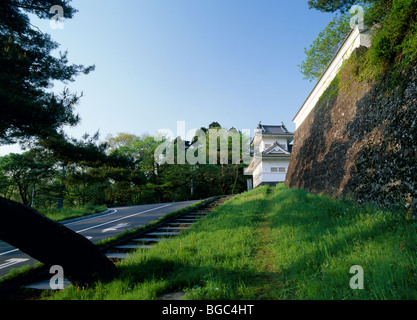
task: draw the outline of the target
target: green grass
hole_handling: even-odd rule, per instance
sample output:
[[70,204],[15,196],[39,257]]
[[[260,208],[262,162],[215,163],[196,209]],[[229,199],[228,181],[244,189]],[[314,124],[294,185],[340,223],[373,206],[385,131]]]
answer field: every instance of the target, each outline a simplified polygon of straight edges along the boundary
[[[196,208],[212,200],[211,198],[193,204],[184,208],[171,212],[164,216],[141,227],[125,231],[113,237],[105,239],[94,244],[99,247],[104,247],[111,244],[129,237],[141,231],[144,231],[174,216]],[[65,208],[61,210],[49,210],[49,217],[53,219],[64,220],[76,217],[78,217],[93,213],[102,212],[107,208],[104,206],[96,206],[88,205],[83,207],[73,208]],[[12,269],[10,273],[0,279],[0,292],[3,287],[7,287],[12,282],[21,279],[26,276],[36,272],[36,269],[43,267],[43,264],[37,263],[35,267],[26,266],[19,268]]]
[[100,247],[104,246],[111,245],[116,242],[126,239],[138,233],[139,232],[144,231],[151,228],[160,223],[182,213],[195,209],[204,204],[212,200],[210,197],[209,199],[198,202],[191,205],[175,211],[169,213],[145,225],[138,228],[127,230],[113,237],[104,239],[97,242],[95,244]]
[[107,207],[103,205],[98,205],[88,204],[84,206],[72,207],[59,209],[52,209],[40,210],[40,213],[51,219],[55,221],[61,221],[69,219],[81,217],[92,214],[103,212],[107,210]]
[[[108,283],[98,283],[86,288],[71,287],[48,298],[55,299],[138,299],[143,300],[154,299],[163,294],[180,291],[185,292],[184,299],[408,299],[417,299],[416,287],[417,283],[416,266],[417,241],[416,226],[397,213],[383,211],[370,207],[361,206],[322,195],[313,195],[301,190],[290,189],[284,186],[274,188],[262,187],[234,198],[214,210],[211,215],[194,224],[192,228],[178,237],[158,244],[148,251],[139,250],[130,258],[118,264],[121,276]],[[349,285],[352,275],[348,272],[353,264],[364,267],[365,290],[352,290]]]
[[[416,262],[417,242],[416,227],[413,223],[406,220],[402,214],[383,211],[370,207],[356,205],[351,202],[338,200],[322,195],[313,195],[304,191],[279,188],[271,197],[272,209],[267,215],[272,232],[272,239],[270,247],[274,270],[279,275],[278,280],[288,284],[274,293],[278,299],[284,293],[291,292],[288,298],[301,299],[417,299],[417,287]],[[352,290],[349,285],[350,277],[349,271],[352,265],[363,266],[365,286],[364,290]]]

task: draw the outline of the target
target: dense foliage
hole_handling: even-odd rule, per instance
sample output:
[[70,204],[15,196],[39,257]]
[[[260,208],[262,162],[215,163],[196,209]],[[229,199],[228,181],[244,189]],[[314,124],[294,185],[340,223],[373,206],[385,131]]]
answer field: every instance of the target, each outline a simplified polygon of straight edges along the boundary
[[17,0],[6,0],[0,2],[0,108],[1,112],[0,123],[0,144],[12,143],[26,139],[36,138],[42,140],[46,139],[50,136],[58,134],[59,129],[65,125],[74,126],[79,122],[79,117],[75,114],[73,109],[80,96],[66,90],[60,95],[45,91],[53,86],[53,81],[71,82],[78,75],[82,73],[86,74],[93,70],[95,66],[69,65],[66,52],[60,54],[59,59],[53,56],[52,51],[58,48],[58,44],[51,39],[50,35],[44,33],[32,26],[27,13],[35,14],[42,18],[50,17],[49,10],[54,4],[63,7],[66,18],[71,18],[75,10],[69,5],[67,0],[39,0],[35,1]]
[[324,72],[343,41],[350,31],[350,27],[349,23],[350,19],[350,14],[345,14],[341,15],[336,15],[322,31],[318,35],[309,48],[305,48],[306,59],[299,65],[300,70],[304,76],[304,79],[312,81],[319,78]]
[[[129,160],[124,166],[122,162],[117,164],[102,163],[92,166],[91,162],[77,161],[64,162],[53,153],[41,148],[33,149],[23,154],[11,154],[0,158],[0,196],[29,205],[33,203],[34,207],[43,210],[56,207],[59,198],[63,198],[65,207],[78,206],[83,206],[89,203],[100,205],[105,203],[109,206],[122,205],[132,205],[206,198],[211,196],[236,193],[246,190],[246,178],[243,174],[244,165],[241,161],[237,164],[221,164],[219,160],[216,164],[209,164],[208,152],[205,156],[203,164],[191,165],[187,162],[183,164],[177,164],[159,163],[155,157],[155,149],[162,144],[150,135],[136,136],[132,134],[121,133],[116,136],[108,136],[106,143],[108,147],[105,151],[112,158],[122,157]],[[220,143],[216,146],[218,159],[220,156]],[[186,150],[191,146],[191,142],[185,141]],[[202,128],[208,137],[209,132],[208,128]],[[176,148],[178,137],[174,142]],[[227,156],[231,159],[231,154]]]
[[369,55],[371,64],[377,66],[394,70],[402,71],[417,62],[417,0],[394,0],[392,1],[387,1],[384,6],[379,8],[383,15],[383,19],[380,19],[373,38],[373,46]]
[[391,73],[400,73],[417,62],[417,27],[416,23],[417,13],[417,1],[413,0],[366,0],[353,3],[353,1],[312,0],[308,2],[310,7],[325,12],[335,12],[336,14],[332,21],[320,32],[309,48],[305,50],[306,58],[300,65],[300,70],[306,79],[313,80],[318,79],[324,71],[348,33],[350,29],[349,23],[352,16],[349,10],[353,4],[360,4],[364,9],[364,24],[373,29],[371,33],[373,44],[368,54],[367,69],[376,76],[387,71]]

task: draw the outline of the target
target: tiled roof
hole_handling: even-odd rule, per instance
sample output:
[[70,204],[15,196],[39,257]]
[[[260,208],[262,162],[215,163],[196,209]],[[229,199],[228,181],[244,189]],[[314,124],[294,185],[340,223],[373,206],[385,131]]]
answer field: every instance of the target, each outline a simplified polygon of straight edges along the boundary
[[260,123],[258,126],[258,129],[262,129],[262,133],[265,134],[284,135],[292,134],[292,133],[288,131],[284,124],[280,125],[264,125]]

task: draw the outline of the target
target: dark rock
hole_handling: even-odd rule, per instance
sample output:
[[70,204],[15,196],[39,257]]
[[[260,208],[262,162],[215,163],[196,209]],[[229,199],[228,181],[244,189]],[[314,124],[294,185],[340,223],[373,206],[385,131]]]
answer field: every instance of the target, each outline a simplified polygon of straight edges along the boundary
[[[322,192],[336,196],[348,194],[360,201],[375,201],[383,205],[389,206],[400,202],[404,203],[407,195],[416,193],[417,173],[417,132],[416,128],[417,104],[417,69],[411,70],[403,76],[403,81],[406,85],[405,91],[391,90],[387,93],[390,79],[385,79],[386,83],[372,83],[359,81],[358,77],[348,72],[350,59],[339,73],[339,93],[332,101],[320,102],[295,132],[293,151],[285,183],[291,187],[303,188],[313,192]],[[417,205],[414,200],[411,205],[415,216]],[[356,97],[346,94],[354,90],[358,92]],[[394,180],[395,184],[389,185]]]

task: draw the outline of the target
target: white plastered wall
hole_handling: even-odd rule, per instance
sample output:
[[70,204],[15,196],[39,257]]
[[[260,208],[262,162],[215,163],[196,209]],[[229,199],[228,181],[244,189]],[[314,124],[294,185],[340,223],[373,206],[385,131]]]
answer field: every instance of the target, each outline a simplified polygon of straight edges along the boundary
[[314,108],[321,96],[333,80],[339,71],[344,61],[347,60],[355,49],[361,46],[369,47],[371,46],[370,33],[370,29],[359,30],[357,25],[352,31],[348,38],[345,41],[321,77],[293,120],[297,130],[309,114]]

